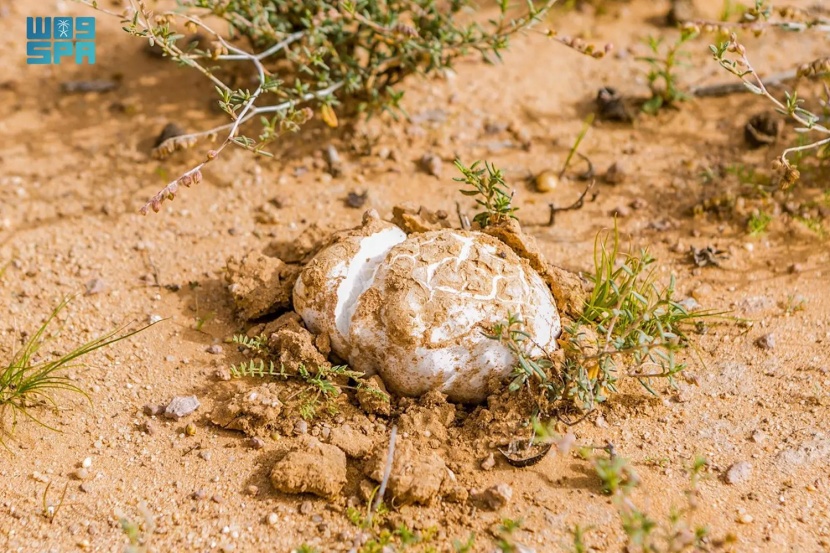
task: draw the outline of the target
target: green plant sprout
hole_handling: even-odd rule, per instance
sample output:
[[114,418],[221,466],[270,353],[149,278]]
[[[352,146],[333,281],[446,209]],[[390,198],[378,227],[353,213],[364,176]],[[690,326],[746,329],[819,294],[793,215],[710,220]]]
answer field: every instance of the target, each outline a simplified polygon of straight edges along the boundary
[[[336,400],[342,393],[342,389],[364,390],[388,402],[388,396],[373,386],[366,383],[362,372],[350,370],[347,365],[319,366],[313,372],[302,364],[298,365],[296,373],[287,372],[282,364],[278,369],[270,358],[267,363],[263,358],[268,358],[274,355],[267,345],[267,339],[263,336],[250,337],[243,335],[235,335],[231,341],[248,349],[255,358],[230,367],[231,375],[237,378],[246,377],[290,379],[298,379],[305,385],[300,392],[286,400],[299,396],[299,412],[302,418],[309,420],[317,417],[321,408],[325,408],[331,415],[337,412]],[[351,379],[357,383],[353,386],[347,386],[336,381],[336,379]]]
[[483,334],[488,338],[504,343],[517,359],[517,365],[512,372],[509,390],[513,392],[518,391],[527,384],[529,379],[534,379],[541,384],[547,384],[549,371],[554,366],[550,359],[534,355],[534,348],[539,349],[533,341],[531,336],[524,328],[524,323],[520,317],[514,314],[508,313],[508,319],[493,326],[492,332]]
[[676,353],[689,346],[688,334],[702,319],[720,314],[708,311],[691,312],[674,299],[675,285],[673,276],[668,285],[659,285],[653,266],[655,260],[645,249],[635,253],[621,251],[618,231],[616,227],[597,235],[594,251],[594,273],[587,276],[594,288],[582,309],[581,316],[565,329],[564,360],[557,361],[534,352],[534,346],[519,317],[512,314],[484,335],[506,344],[517,359],[509,389],[514,392],[529,386],[535,391],[540,414],[551,415],[550,408],[563,400],[575,405],[583,412],[589,412],[617,391],[617,382],[621,375],[634,378],[651,394],[655,394],[653,379],[665,379],[673,386],[675,376],[686,367],[676,359]]
[[[709,532],[705,526],[695,526],[692,521],[698,502],[698,484],[707,465],[703,458],[697,457],[690,468],[690,484],[686,492],[686,505],[679,509],[672,509],[663,522],[653,519],[636,505],[631,496],[641,483],[639,477],[626,460],[616,455],[612,455],[607,458],[599,456],[589,458],[601,482],[604,492],[611,496],[621,518],[621,523],[627,539],[626,550],[635,553],[681,553],[695,551],[709,551],[706,541]],[[578,534],[574,531],[574,544],[573,551],[586,551],[585,538],[585,530]]]
[[650,114],[654,114],[665,107],[669,107],[688,98],[688,94],[681,90],[678,84],[678,78],[677,69],[683,64],[682,59],[690,55],[681,48],[697,36],[698,32],[692,29],[684,28],[675,42],[670,45],[663,51],[663,39],[650,36],[645,40],[653,55],[637,57],[638,61],[646,62],[650,68],[646,75],[652,95],[642,106],[643,111]]
[[0,435],[10,433],[6,428],[7,419],[10,415],[12,430],[17,424],[18,416],[23,416],[51,430],[57,430],[44,423],[30,412],[31,407],[39,400],[58,410],[58,405],[53,395],[57,391],[66,391],[79,394],[89,400],[89,396],[68,377],[61,373],[67,369],[79,366],[77,361],[96,350],[103,348],[128,338],[148,328],[151,324],[129,332],[119,335],[126,327],[121,327],[83,344],[62,355],[46,358],[40,357],[40,347],[55,335],[47,335],[48,327],[68,304],[71,299],[67,298],[60,302],[43,323],[25,342],[22,347],[13,353],[5,366],[0,365]]
[[747,222],[747,231],[750,237],[756,237],[766,233],[768,227],[772,220],[772,216],[761,209],[751,214]]
[[517,219],[514,213],[519,209],[512,206],[513,192],[508,193],[502,172],[490,163],[484,161],[484,168],[480,168],[480,162],[476,162],[469,168],[464,165],[457,159],[454,164],[462,174],[462,177],[454,178],[455,181],[463,183],[472,188],[459,190],[461,194],[475,198],[476,203],[485,210],[475,215],[473,221],[482,228],[499,223],[509,218]]
[[145,501],[141,501],[137,507],[142,519],[137,522],[132,520],[122,513],[117,513],[122,532],[126,537],[128,541],[123,550],[124,553],[149,553],[155,550],[152,545],[152,537],[156,528],[155,518]]
[[[576,154],[582,156],[576,153],[582,141],[591,127],[595,117],[594,113],[590,113],[583,122],[583,125],[572,146],[570,149],[558,176],[561,180],[567,170],[571,162],[574,155]],[[586,159],[583,155],[583,159]]]

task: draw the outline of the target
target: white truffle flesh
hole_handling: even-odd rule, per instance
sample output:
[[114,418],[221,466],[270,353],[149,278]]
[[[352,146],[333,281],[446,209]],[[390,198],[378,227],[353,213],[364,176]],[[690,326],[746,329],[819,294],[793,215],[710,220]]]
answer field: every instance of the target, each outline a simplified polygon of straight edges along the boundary
[[360,228],[338,234],[333,242],[314,257],[303,270],[295,285],[293,292],[293,306],[309,329],[316,334],[324,334],[329,337],[333,351],[344,360],[348,359],[351,347],[348,339],[351,320],[359,297],[371,284],[380,264],[386,257],[391,248],[406,239],[406,234],[393,224],[374,219]]

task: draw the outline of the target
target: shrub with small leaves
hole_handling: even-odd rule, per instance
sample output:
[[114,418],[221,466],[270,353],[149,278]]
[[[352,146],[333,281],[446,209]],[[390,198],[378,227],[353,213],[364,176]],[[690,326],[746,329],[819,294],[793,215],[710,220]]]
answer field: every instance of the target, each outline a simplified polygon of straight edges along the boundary
[[[153,13],[145,0],[133,0],[122,14],[113,14],[93,0],[78,0],[96,9],[122,17],[125,31],[147,40],[175,62],[201,72],[216,87],[220,107],[230,116],[231,122],[210,130],[169,138],[155,149],[160,157],[191,146],[199,139],[223,134],[227,137],[217,148],[208,151],[204,160],[153,196],[141,211],[159,210],[163,201],[174,198],[181,187],[199,183],[203,166],[216,159],[230,143],[267,156],[266,147],[287,133],[295,131],[317,114],[330,127],[339,126],[337,111],[373,112],[379,110],[400,113],[403,91],[398,87],[408,75],[424,75],[452,67],[456,59],[476,52],[487,60],[498,59],[512,37],[541,20],[555,0],[526,1],[517,10],[506,0],[497,2],[498,13],[484,23],[477,20],[468,0],[452,0],[443,4],[428,0],[304,0],[297,2],[282,0],[180,0],[177,10]],[[248,63],[254,80],[225,78],[228,63]],[[241,125],[258,119],[261,130],[257,136],[242,134]],[[185,32],[200,34],[203,40],[185,39]],[[252,81],[253,87],[240,85]]]
[[518,209],[512,205],[513,193],[507,191],[502,172],[493,165],[485,161],[484,168],[480,168],[480,162],[476,162],[469,168],[456,159],[455,164],[463,176],[453,180],[467,184],[471,189],[459,190],[461,194],[475,198],[476,203],[485,210],[475,215],[473,221],[483,228],[489,225],[496,224],[508,218],[516,218],[514,214]]

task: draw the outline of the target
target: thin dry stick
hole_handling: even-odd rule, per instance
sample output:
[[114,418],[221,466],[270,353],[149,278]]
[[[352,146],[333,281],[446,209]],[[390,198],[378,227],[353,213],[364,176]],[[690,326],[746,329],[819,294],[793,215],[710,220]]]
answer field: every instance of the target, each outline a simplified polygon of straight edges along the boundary
[[470,223],[469,218],[466,214],[462,212],[462,208],[461,207],[460,202],[456,201],[456,210],[462,230],[469,230],[471,227]]
[[374,513],[379,508],[380,504],[383,499],[391,472],[394,454],[397,431],[396,425],[394,425],[391,431],[386,463],[384,470],[383,476],[379,490],[367,518],[367,523],[371,524],[372,518]]
[[[689,89],[689,94],[699,97],[703,97],[722,96],[739,93],[747,93],[752,92],[741,82],[730,82],[728,83],[719,83],[708,85],[694,86]],[[796,78],[797,74],[797,70],[792,70],[774,74],[764,78],[764,82],[767,87],[772,87],[781,85]]]
[[[577,210],[583,207],[585,198],[588,192],[593,188],[595,182],[593,179],[584,190],[578,199],[574,203],[569,206],[560,208],[556,207],[554,203],[549,203],[550,215],[549,220],[546,226],[553,226],[555,222],[555,217],[556,213],[562,211]],[[597,196],[593,195],[592,200]]]

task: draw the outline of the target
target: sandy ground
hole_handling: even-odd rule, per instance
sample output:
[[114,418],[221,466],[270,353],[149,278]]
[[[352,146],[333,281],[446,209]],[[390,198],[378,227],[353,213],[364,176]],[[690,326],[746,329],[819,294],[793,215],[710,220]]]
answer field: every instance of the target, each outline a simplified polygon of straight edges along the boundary
[[[267,480],[281,440],[267,440],[264,449],[249,448],[241,436],[210,425],[207,414],[225,392],[214,373],[243,357],[227,343],[219,355],[206,352],[245,326],[234,314],[222,274],[227,257],[293,239],[312,222],[342,228],[358,224],[363,210],[345,207],[346,193],[368,191],[366,206],[388,218],[393,205],[406,200],[454,213],[458,196],[451,159],[488,159],[503,168],[516,193],[521,218],[551,261],[573,270],[589,270],[595,233],[613,224],[612,211],[624,211],[619,227],[635,246],[648,246],[660,261],[660,276],[676,275],[680,294],[752,322],[717,324],[695,341],[700,357],[688,356],[689,372],[697,380],[655,399],[631,382],[593,417],[573,429],[581,444],[613,442],[619,454],[630,460],[644,482],[633,497],[655,517],[682,503],[689,464],[696,454],[710,461],[695,519],[717,536],[734,535],[733,551],[817,552],[830,550],[830,380],[827,349],[830,342],[829,252],[825,241],[785,215],[777,218],[762,237],[748,237],[740,204],[734,216],[692,215],[694,206],[738,187],[734,176],[700,179],[705,170],[738,164],[765,170],[777,149],[746,150],[742,127],[749,116],[769,107],[749,94],[696,100],[631,125],[595,122],[581,149],[600,173],[614,162],[623,163],[628,177],[619,185],[598,184],[599,196],[579,211],[560,213],[554,226],[544,226],[550,201],[565,206],[578,196],[584,183],[573,181],[542,195],[523,183],[527,175],[560,165],[601,85],[613,85],[626,94],[647,95],[642,64],[636,62],[644,35],[673,32],[653,25],[669,8],[665,2],[608,3],[608,13],[595,17],[590,9],[551,16],[559,29],[615,43],[617,54],[601,61],[590,60],[535,34],[515,41],[502,66],[460,63],[456,76],[408,83],[406,106],[414,121],[374,120],[345,138],[317,128],[277,148],[277,161],[231,150],[205,172],[205,181],[151,217],[136,213],[146,198],[200,157],[203,146],[160,163],[148,155],[154,139],[168,121],[196,131],[224,121],[208,109],[213,93],[200,76],[143,54],[143,44],[121,32],[118,21],[99,15],[98,62],[95,66],[26,66],[23,54],[26,15],[56,10],[85,11],[66,2],[38,0],[30,3],[0,1],[0,47],[4,68],[0,86],[0,266],[12,262],[0,280],[0,344],[4,355],[66,295],[79,294],[61,317],[62,333],[48,348],[57,352],[125,323],[160,316],[165,320],[128,341],[96,353],[71,372],[76,383],[90,393],[91,405],[78,395],[59,395],[60,413],[37,408],[37,414],[58,433],[21,420],[0,457],[0,551],[121,551],[126,542],[117,518],[139,519],[138,504],[144,500],[158,521],[152,540],[158,551],[288,551],[304,542],[325,550],[347,550],[360,531],[343,516],[345,502],[277,494]],[[448,552],[451,539],[477,535],[474,551],[493,551],[492,529],[504,518],[524,519],[516,539],[540,552],[563,550],[574,524],[593,527],[586,540],[597,551],[621,551],[624,538],[617,513],[586,464],[574,457],[551,456],[532,468],[516,469],[500,460],[492,471],[482,471],[476,454],[457,461],[459,482],[471,489],[507,482],[514,499],[498,513],[447,503],[401,508],[396,515],[415,529],[438,526],[437,548]],[[769,74],[817,57],[827,42],[820,36],[776,35],[775,40],[747,41],[759,70]],[[141,406],[194,393],[203,404],[190,420],[153,420],[148,434]],[[706,38],[692,43],[693,64],[683,76],[686,83],[729,81],[708,58]],[[67,95],[60,91],[60,82],[89,78],[119,79],[115,92]],[[696,268],[688,259],[687,248],[711,245],[731,254],[721,267]],[[319,150],[334,142],[350,168],[343,177],[326,174]],[[820,198],[827,174],[817,171],[804,178],[800,198]],[[730,486],[721,477],[728,467],[742,460],[752,464],[748,478]],[[445,159],[440,178],[419,170],[418,160],[429,151]],[[397,161],[357,154],[367,144],[396,151]],[[523,150],[504,126],[510,124],[530,134],[531,149]],[[56,504],[67,485],[64,503],[51,521],[42,515],[44,502]],[[282,206],[269,219],[258,215],[275,197]],[[756,338],[772,333],[776,340],[771,350],[756,346]],[[92,459],[86,480],[74,478],[84,458]],[[85,296],[86,285],[99,278],[104,289]],[[716,15],[718,2],[700,2],[705,14]],[[195,437],[183,433],[188,421],[196,422]],[[353,467],[347,496],[357,494]],[[789,125],[782,140],[796,139]],[[803,311],[785,308],[803,300]]]

